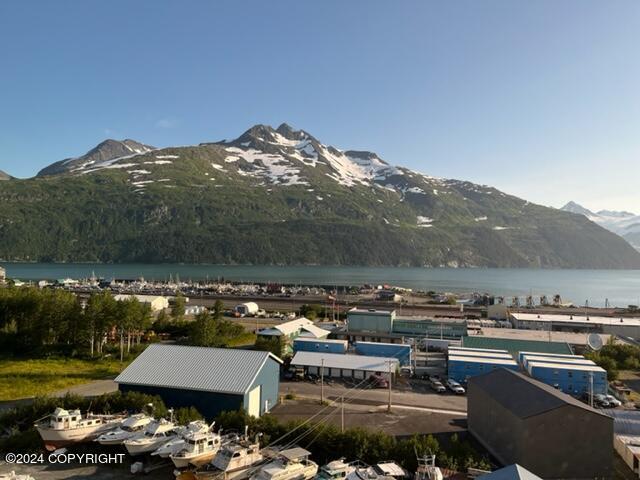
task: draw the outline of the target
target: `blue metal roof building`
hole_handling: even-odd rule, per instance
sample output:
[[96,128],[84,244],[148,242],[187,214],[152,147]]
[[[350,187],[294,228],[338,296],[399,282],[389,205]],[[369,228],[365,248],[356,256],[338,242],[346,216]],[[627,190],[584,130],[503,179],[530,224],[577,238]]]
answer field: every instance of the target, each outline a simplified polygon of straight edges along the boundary
[[242,409],[257,417],[269,411],[278,401],[279,378],[281,359],[268,352],[247,350],[153,344],[148,347],[115,379],[120,391],[135,391],[160,396],[168,407],[194,407],[209,420],[223,411]]
[[406,366],[411,364],[412,356],[412,349],[411,345],[405,344],[381,343],[379,342],[367,342],[359,341],[355,343],[356,354],[377,357],[397,358],[401,366]]
[[500,368],[505,368],[510,370],[519,371],[519,366],[513,359],[507,358],[476,357],[466,356],[459,356],[450,354],[447,363],[448,373],[448,377],[460,382],[465,382],[470,378],[479,375],[487,373]]
[[324,352],[342,354],[346,353],[348,346],[348,340],[321,339],[301,338],[299,337],[294,340],[293,345],[293,351],[296,352],[301,351],[320,352]]
[[527,371],[533,378],[552,386],[565,393],[576,396],[591,392],[591,384],[593,384],[593,394],[606,393],[608,387],[607,374],[605,370],[595,365],[556,363],[549,361],[535,361],[531,360],[527,362]]

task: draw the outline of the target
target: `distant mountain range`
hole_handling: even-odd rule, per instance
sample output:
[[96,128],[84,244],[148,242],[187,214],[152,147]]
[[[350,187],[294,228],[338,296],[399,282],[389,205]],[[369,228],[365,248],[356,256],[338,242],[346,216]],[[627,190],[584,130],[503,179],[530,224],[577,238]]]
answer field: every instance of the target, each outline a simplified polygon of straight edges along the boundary
[[56,162],[29,179],[0,182],[0,259],[29,261],[168,262],[233,264],[296,264],[467,267],[640,268],[640,254],[619,237],[579,215],[537,205],[487,186],[460,180],[437,178],[387,163],[373,152],[339,149],[323,143],[310,134],[284,124],[276,128],[256,124],[236,139],[189,146],[156,148],[131,140],[106,140],[82,156]]
[[634,247],[640,251],[640,215],[635,214],[627,211],[616,211],[602,210],[595,213],[570,200],[562,209],[562,210],[580,214],[585,216],[592,221],[612,232],[618,234],[630,243]]

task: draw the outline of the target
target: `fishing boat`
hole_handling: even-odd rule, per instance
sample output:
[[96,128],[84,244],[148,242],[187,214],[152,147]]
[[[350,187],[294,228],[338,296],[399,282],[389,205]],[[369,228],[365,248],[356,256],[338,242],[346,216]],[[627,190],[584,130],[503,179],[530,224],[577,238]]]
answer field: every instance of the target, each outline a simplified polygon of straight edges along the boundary
[[254,470],[252,468],[263,462],[264,457],[260,449],[259,438],[257,435],[254,442],[249,441],[246,434],[237,442],[232,442],[222,446],[211,462],[202,469],[195,471],[190,470],[178,473],[176,480],[242,480],[247,479]]
[[317,480],[341,480],[347,477],[356,470],[356,465],[353,463],[346,463],[344,457],[328,463],[320,468],[316,477]]
[[427,455],[425,456],[417,456],[417,467],[416,472],[414,478],[416,480],[443,480],[443,476],[442,472],[436,465],[436,455]]
[[158,456],[162,458],[168,458],[170,455],[179,451],[184,447],[185,441],[185,436],[194,432],[206,432],[211,428],[206,423],[200,420],[190,422],[186,427],[176,427],[177,436],[168,441],[159,447],[159,448],[150,454],[153,456]]
[[124,441],[123,443],[129,454],[133,456],[154,452],[157,448],[169,440],[177,436],[176,425],[171,421],[164,419],[155,420],[147,425],[143,431],[137,433],[132,437]]
[[184,443],[182,447],[179,451],[172,453],[169,457],[177,468],[185,468],[191,465],[198,467],[206,464],[210,462],[221,448],[222,438],[220,434],[213,432],[210,429],[205,432],[191,432],[184,436]]
[[122,415],[99,415],[88,413],[83,416],[79,410],[66,410],[62,408],[57,408],[54,412],[34,424],[43,441],[46,449],[50,451],[73,444],[92,440],[104,433],[119,427],[125,417]]
[[132,437],[147,426],[154,418],[143,413],[139,413],[126,418],[119,427],[115,429],[102,434],[94,440],[102,445],[120,445],[126,440]]
[[251,476],[251,480],[309,480],[315,477],[318,471],[318,465],[309,459],[311,452],[299,447],[279,451],[275,459],[260,469],[256,473]]

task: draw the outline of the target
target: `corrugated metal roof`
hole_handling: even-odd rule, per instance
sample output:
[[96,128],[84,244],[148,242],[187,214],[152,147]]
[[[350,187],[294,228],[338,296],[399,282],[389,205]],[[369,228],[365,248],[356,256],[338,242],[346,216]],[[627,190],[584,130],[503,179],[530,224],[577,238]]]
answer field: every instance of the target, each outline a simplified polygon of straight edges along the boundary
[[518,352],[525,351],[535,353],[546,353],[573,354],[569,344],[562,342],[550,342],[530,340],[509,339],[486,337],[476,335],[472,336],[466,336],[462,338],[462,345],[465,347],[503,349],[516,356]]
[[[579,408],[588,412],[600,415],[608,416],[578,400],[548,385],[516,371],[501,368],[485,374],[471,377],[468,381],[469,391],[472,395],[473,388],[479,388],[494,400],[519,418],[529,418],[568,405]],[[468,401],[473,401],[471,396]]]
[[301,366],[321,367],[324,359],[324,367],[379,372],[388,372],[389,368],[389,362],[392,362],[392,370],[396,369],[398,365],[398,359],[394,358],[364,356],[362,355],[335,354],[320,352],[297,351],[291,362],[292,365]]
[[593,361],[580,356],[573,357],[571,356],[548,356],[544,354],[537,354],[533,355],[529,354],[523,356],[523,361],[533,362],[554,363],[586,365],[597,365]]
[[497,358],[508,359],[513,360],[513,356],[507,352],[495,352],[493,351],[483,352],[476,350],[449,350],[449,356],[464,356],[468,357],[489,358]]
[[236,394],[245,394],[266,361],[270,357],[281,364],[281,360],[268,352],[247,350],[153,344],[146,348],[115,380],[117,383],[174,388]]
[[535,361],[528,361],[528,368],[536,367],[547,368],[552,368],[560,370],[585,371],[598,372],[605,372],[604,369],[594,364],[593,365],[560,363],[547,362],[540,360],[536,359]]
[[508,351],[506,350],[497,349],[481,348],[460,347],[454,346],[449,346],[448,349],[450,351],[454,350],[457,351],[465,351],[463,352],[470,351],[484,352],[501,353],[508,353]]
[[322,338],[324,339],[319,339],[304,337],[299,337],[294,340],[294,343],[300,342],[309,343],[322,343],[339,344],[344,345],[349,344],[347,340],[328,339]]
[[460,355],[451,355],[448,360],[451,362],[467,362],[472,363],[495,364],[516,366],[518,365],[513,359],[509,358],[481,357],[475,357]]

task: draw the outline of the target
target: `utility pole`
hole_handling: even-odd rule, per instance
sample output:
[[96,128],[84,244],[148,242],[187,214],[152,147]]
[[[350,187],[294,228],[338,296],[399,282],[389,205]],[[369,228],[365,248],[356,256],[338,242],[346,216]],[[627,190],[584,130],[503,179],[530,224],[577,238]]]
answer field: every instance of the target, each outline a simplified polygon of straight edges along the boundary
[[321,359],[321,370],[320,374],[321,386],[321,404],[325,403],[324,402],[324,359],[325,358]]
[[388,383],[388,412],[392,412],[391,411],[392,402],[391,404],[392,393],[392,378],[391,361],[388,361],[389,374]]
[[341,433],[344,433],[344,396],[342,396],[341,399]]
[[593,388],[593,372],[590,372],[589,374],[590,388],[590,405],[593,409],[593,399],[594,395]]

